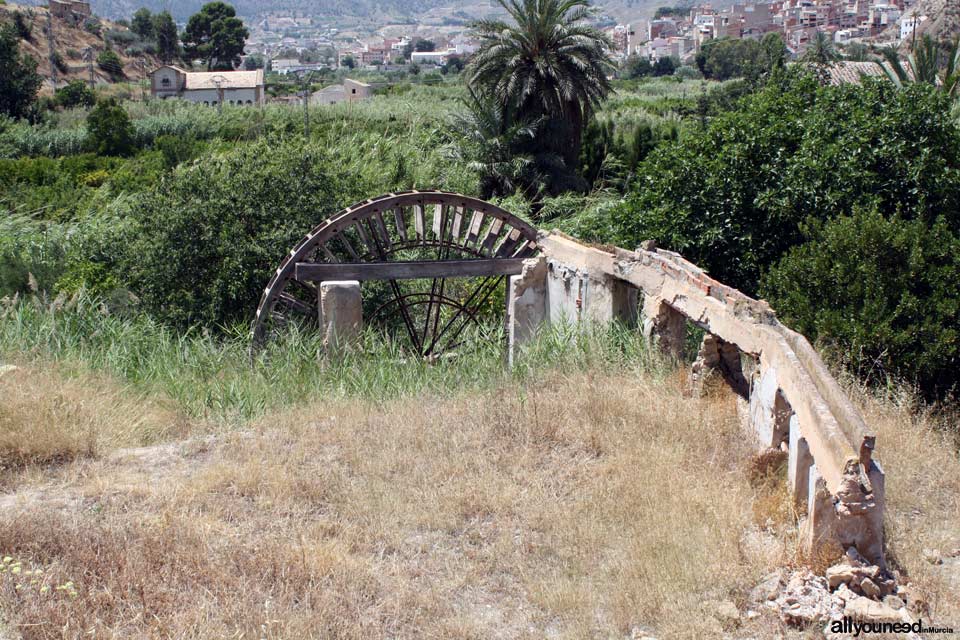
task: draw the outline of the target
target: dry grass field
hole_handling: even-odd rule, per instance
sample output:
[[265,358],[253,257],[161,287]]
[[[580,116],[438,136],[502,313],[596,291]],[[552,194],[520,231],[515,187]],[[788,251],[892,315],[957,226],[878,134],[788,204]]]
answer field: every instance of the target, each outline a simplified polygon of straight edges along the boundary
[[[145,397],[107,378],[35,363],[0,378],[0,612],[11,638],[624,638],[797,637],[769,612],[747,619],[747,594],[764,573],[799,562],[789,501],[778,483],[757,476],[731,394],[721,390],[702,398],[687,397],[679,372],[612,373],[600,367],[547,373],[534,382],[444,396],[410,395],[384,401],[315,399],[236,426],[189,416],[160,397]],[[878,430],[880,455],[888,476],[889,552],[895,566],[921,587],[929,602],[931,619],[960,625],[960,586],[923,558],[923,548],[960,548],[960,460],[931,417],[917,416],[895,402],[860,395],[866,417]],[[723,614],[722,602],[737,605],[741,620]]]

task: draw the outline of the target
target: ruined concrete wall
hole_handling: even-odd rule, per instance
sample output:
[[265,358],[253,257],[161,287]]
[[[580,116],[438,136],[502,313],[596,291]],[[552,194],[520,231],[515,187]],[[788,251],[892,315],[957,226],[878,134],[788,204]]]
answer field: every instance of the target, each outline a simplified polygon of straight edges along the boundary
[[[779,323],[769,306],[715,280],[679,255],[650,246],[634,251],[586,246],[555,231],[537,239],[547,269],[531,270],[522,291],[539,290],[543,323],[557,322],[560,317],[605,322],[628,314],[624,307],[637,304],[637,294],[643,297],[644,331],[669,354],[679,355],[688,321],[704,329],[712,339],[701,346],[700,368],[723,365],[725,377],[747,398],[748,420],[755,434],[758,447],[788,449],[789,482],[799,505],[806,505],[805,539],[811,551],[825,543],[853,546],[873,562],[883,566],[883,471],[872,456],[876,438],[806,338]],[[740,352],[756,359],[756,371],[746,375],[736,361]],[[521,332],[525,340],[532,334],[530,322]]]

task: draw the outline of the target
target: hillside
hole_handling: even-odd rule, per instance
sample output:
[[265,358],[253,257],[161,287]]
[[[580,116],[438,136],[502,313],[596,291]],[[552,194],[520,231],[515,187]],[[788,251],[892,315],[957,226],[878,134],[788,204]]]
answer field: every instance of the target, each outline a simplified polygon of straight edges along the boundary
[[[496,0],[237,0],[232,3],[237,9],[239,15],[250,18],[266,14],[287,12],[329,21],[345,18],[373,19],[380,23],[415,21],[419,17],[438,8],[446,8],[474,19],[497,7]],[[113,19],[129,18],[139,7],[146,7],[155,12],[169,10],[178,22],[184,22],[204,4],[206,0],[91,0],[94,13]],[[649,17],[657,7],[672,3],[667,0],[594,0],[600,12],[621,22],[632,21]],[[731,4],[734,0],[721,0],[712,3],[716,8]],[[38,5],[43,0],[34,0]]]
[[931,18],[921,26],[918,33],[928,33],[938,39],[947,41],[952,40],[960,36],[960,4],[954,0],[918,0],[916,6],[917,12],[921,15],[927,15]]
[[[135,36],[126,27],[98,17],[99,34],[85,28],[83,24],[76,24],[55,18],[52,22],[53,28],[54,48],[64,64],[57,71],[58,87],[71,80],[89,81],[91,68],[97,85],[140,80],[160,63],[154,55],[136,51],[124,45],[124,41],[131,41]],[[0,6],[0,20],[8,22],[13,20],[14,13],[21,13],[30,29],[30,38],[20,40],[21,51],[30,55],[38,62],[38,72],[46,79],[40,93],[52,93],[50,53],[47,34],[48,12],[46,8],[9,4]],[[122,63],[122,75],[112,75],[96,64],[97,54],[109,48],[116,52]]]

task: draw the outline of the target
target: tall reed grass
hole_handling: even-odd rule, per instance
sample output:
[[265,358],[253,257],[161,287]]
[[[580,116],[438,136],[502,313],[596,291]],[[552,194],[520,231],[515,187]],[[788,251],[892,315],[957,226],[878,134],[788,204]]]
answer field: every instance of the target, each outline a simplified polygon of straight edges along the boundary
[[576,331],[570,326],[557,326],[524,349],[510,371],[505,365],[505,341],[501,327],[479,327],[459,351],[428,363],[405,349],[400,343],[369,327],[351,347],[335,357],[326,357],[320,336],[312,331],[292,331],[269,344],[265,350],[251,359],[249,337],[245,327],[234,327],[217,336],[202,329],[179,333],[144,315],[114,310],[102,301],[80,293],[67,301],[63,296],[51,302],[38,297],[6,300],[0,310],[0,361],[17,363],[56,362],[64,370],[104,372],[139,391],[169,397],[191,415],[238,423],[277,408],[317,398],[360,397],[373,400],[425,394],[443,396],[531,379],[546,369],[574,372],[596,366],[612,371],[649,369],[653,363],[637,332],[624,327]]

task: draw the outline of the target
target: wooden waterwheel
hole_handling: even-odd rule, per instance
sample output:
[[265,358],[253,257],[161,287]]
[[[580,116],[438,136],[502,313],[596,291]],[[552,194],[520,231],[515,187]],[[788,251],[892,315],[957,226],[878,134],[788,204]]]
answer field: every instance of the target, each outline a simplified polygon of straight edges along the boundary
[[468,324],[478,324],[489,310],[491,297],[500,289],[507,276],[521,273],[523,260],[537,253],[537,229],[494,204],[459,194],[436,191],[410,191],[383,195],[348,207],[314,228],[283,260],[266,287],[257,310],[253,331],[253,349],[259,349],[266,341],[292,323],[318,323],[318,284],[324,281],[357,280],[369,283],[370,295],[364,292],[365,322],[376,323],[395,333],[411,350],[426,358],[454,349]]

